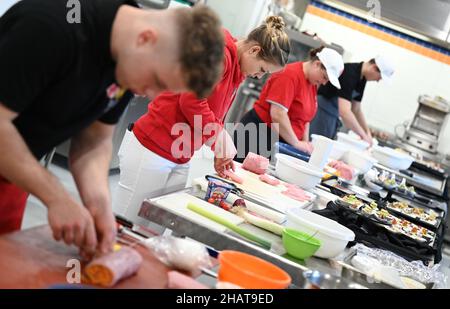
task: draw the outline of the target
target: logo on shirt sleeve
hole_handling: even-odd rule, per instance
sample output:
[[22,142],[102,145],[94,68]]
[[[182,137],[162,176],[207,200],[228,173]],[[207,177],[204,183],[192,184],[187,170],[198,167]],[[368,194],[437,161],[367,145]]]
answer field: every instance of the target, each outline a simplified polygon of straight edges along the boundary
[[115,83],[113,83],[108,87],[106,91],[107,97],[109,101],[106,108],[105,109],[105,113],[112,109],[113,107],[117,105],[117,104],[126,92],[126,89],[122,88]]

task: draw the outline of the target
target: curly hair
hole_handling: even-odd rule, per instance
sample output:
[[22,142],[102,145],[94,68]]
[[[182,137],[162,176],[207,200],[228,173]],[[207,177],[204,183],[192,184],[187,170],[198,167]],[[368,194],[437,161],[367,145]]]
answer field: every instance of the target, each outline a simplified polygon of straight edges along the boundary
[[224,40],[224,36],[218,16],[210,9],[203,5],[197,5],[192,8],[178,8],[176,14],[176,18],[180,36],[180,60],[184,79],[189,89],[195,93],[200,98],[206,97],[212,90],[215,84],[219,79],[223,70]]

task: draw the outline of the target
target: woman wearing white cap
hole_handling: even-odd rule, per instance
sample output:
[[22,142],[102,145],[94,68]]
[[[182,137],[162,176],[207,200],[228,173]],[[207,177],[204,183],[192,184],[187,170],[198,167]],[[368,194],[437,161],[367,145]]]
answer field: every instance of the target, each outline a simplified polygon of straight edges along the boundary
[[356,63],[346,63],[344,72],[339,79],[341,87],[342,88],[338,89],[329,83],[319,88],[318,93],[318,104],[319,108],[315,117],[311,123],[310,133],[326,136],[330,138],[335,138],[340,123],[339,118],[340,116],[345,126],[359,135],[364,140],[372,145],[372,137],[366,121],[361,109],[361,102],[364,92],[365,86],[367,81],[377,81],[381,80],[389,81],[392,77],[394,70],[393,64],[386,57],[378,56],[366,62]]
[[[246,155],[251,152],[266,156],[270,156],[272,146],[278,139],[293,146],[302,152],[311,153],[313,149],[312,145],[309,141],[309,124],[316,114],[317,108],[317,87],[325,84],[329,81],[338,88],[340,87],[338,79],[344,68],[342,56],[332,49],[321,47],[310,52],[310,59],[305,62],[296,62],[288,64],[283,71],[273,74],[266,83],[260,95],[259,100],[255,102],[254,107],[241,120],[242,125],[237,126],[234,133],[234,141],[238,152],[235,160],[242,162]],[[256,124],[257,131],[249,129],[251,123]]]

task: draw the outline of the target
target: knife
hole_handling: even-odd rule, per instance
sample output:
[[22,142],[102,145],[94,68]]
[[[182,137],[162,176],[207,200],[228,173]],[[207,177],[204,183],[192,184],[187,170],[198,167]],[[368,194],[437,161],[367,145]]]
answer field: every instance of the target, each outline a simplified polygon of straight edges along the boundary
[[120,215],[115,214],[116,222],[127,228],[133,232],[134,233],[142,237],[146,238],[150,238],[158,235],[159,234],[150,229],[133,223],[133,222],[124,217]]

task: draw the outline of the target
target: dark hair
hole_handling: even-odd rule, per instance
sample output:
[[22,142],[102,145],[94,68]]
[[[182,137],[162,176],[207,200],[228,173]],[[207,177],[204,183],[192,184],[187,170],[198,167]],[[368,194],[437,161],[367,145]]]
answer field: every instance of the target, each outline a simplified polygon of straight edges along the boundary
[[282,17],[278,16],[268,16],[263,24],[251,31],[246,40],[246,42],[255,42],[260,45],[261,49],[258,56],[265,61],[279,65],[284,67],[287,63],[290,51],[290,44],[288,36],[284,31],[285,25]]
[[320,46],[322,47],[319,47],[315,49],[311,49],[309,52],[309,59],[310,61],[314,61],[319,60],[318,56],[316,55],[320,52],[326,47],[324,46]]
[[192,8],[177,8],[176,16],[180,38],[180,60],[182,68],[183,76],[189,89],[195,93],[200,98],[206,97],[210,93],[222,74],[223,68],[224,40],[224,36],[220,21],[217,15],[210,9],[203,5],[197,5]]
[[374,58],[373,58],[369,60],[369,63],[372,64],[376,64],[376,62]]

